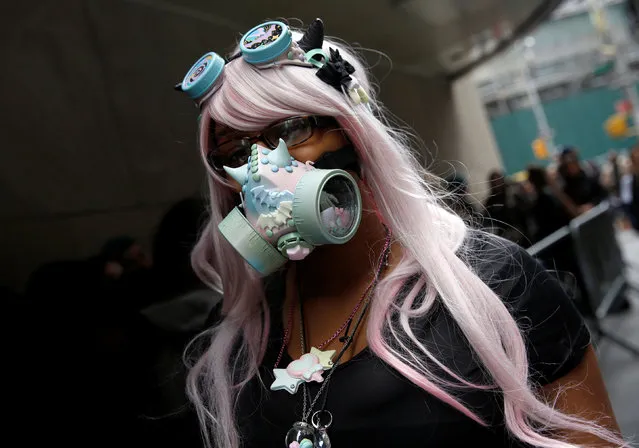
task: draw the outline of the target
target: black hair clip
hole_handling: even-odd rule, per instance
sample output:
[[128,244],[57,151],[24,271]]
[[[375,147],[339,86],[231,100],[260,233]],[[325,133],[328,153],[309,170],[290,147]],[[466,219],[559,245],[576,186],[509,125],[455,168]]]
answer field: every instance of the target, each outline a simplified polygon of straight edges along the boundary
[[355,68],[347,61],[342,58],[338,50],[330,48],[330,55],[329,60],[315,73],[319,78],[336,89],[341,92],[344,90],[355,104],[365,103],[369,103],[369,96],[359,83],[355,77],[351,76],[355,71]]
[[343,87],[348,89],[352,79],[351,74],[355,72],[355,68],[347,61],[342,58],[338,50],[330,48],[330,59],[317,71],[316,75],[323,81],[341,92]]

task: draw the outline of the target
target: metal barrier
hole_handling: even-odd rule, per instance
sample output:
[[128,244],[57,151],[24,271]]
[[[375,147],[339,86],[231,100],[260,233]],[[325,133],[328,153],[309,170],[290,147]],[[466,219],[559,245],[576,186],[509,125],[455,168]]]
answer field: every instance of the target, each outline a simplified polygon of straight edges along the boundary
[[629,286],[625,276],[625,263],[616,237],[614,224],[615,218],[613,210],[608,201],[603,203],[572,220],[569,225],[558,230],[529,248],[528,252],[533,256],[543,259],[560,259],[576,277],[582,300],[581,307],[587,316],[592,318],[593,329],[601,337],[605,337],[639,357],[639,349],[602,329],[599,321],[604,318],[617,303],[625,298],[624,294]]
[[605,202],[571,221],[570,226],[576,257],[583,276],[589,299],[594,311],[600,320],[606,316],[617,299],[622,296],[626,286],[625,272],[625,264],[615,233],[614,222],[615,218],[609,203]]
[[558,242],[563,240],[571,236],[570,226],[564,226],[545,238],[533,245],[527,249],[530,255],[537,257],[541,254],[547,251],[552,249]]

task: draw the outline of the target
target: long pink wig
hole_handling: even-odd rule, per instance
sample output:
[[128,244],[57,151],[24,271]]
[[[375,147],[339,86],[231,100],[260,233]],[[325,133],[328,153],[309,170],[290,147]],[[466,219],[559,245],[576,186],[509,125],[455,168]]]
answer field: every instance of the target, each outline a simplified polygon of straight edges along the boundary
[[[624,445],[614,434],[591,422],[559,412],[536,396],[529,381],[527,353],[521,332],[505,304],[461,258],[468,231],[464,222],[441,206],[410,149],[407,136],[392,129],[382,118],[381,106],[376,102],[362,63],[342,45],[326,41],[324,49],[338,48],[343,57],[354,65],[359,82],[371,95],[370,107],[353,104],[348,97],[318,79],[314,69],[290,66],[261,71],[239,59],[226,65],[224,83],[204,106],[200,123],[200,143],[203,157],[207,146],[210,120],[244,131],[260,130],[272,122],[292,116],[315,115],[335,117],[357,149],[362,172],[385,222],[405,249],[401,263],[378,285],[372,302],[367,330],[368,346],[380,358],[420,388],[452,406],[468,417],[483,424],[482,419],[455,397],[453,387],[487,387],[472,384],[448,371],[456,383],[436,378],[422,360],[427,359],[443,367],[414,334],[409,323],[412,318],[425,315],[438,297],[457,323],[490,376],[494,386],[502,391],[506,426],[514,437],[530,445],[553,448],[575,447],[558,436],[565,429],[595,434],[615,445]],[[235,204],[235,193],[221,177],[209,169],[211,218],[194,250],[192,260],[196,272],[210,287],[223,292],[222,322],[207,332],[211,342],[204,354],[190,369],[187,391],[197,410],[207,443],[218,448],[238,448],[241,444],[234,417],[236,399],[243,386],[258,375],[269,334],[270,318],[261,280],[219,233],[217,225]],[[398,301],[398,293],[405,283],[415,276],[419,279],[405,298]],[[417,292],[425,288],[428,294],[416,307]]]

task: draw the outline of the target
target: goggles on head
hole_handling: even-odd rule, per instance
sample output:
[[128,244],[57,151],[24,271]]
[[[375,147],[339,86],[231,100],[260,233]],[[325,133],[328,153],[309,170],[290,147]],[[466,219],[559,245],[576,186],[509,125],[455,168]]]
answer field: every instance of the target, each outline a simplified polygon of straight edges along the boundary
[[285,23],[277,21],[266,22],[252,29],[244,35],[240,41],[240,51],[226,60],[214,52],[209,52],[200,58],[189,70],[181,83],[177,84],[175,88],[186,93],[200,107],[222,84],[225,64],[241,57],[246,62],[258,68],[263,69],[292,65],[313,68],[317,68],[316,76],[324,82],[341,92],[346,92],[354,104],[366,104],[370,101],[368,94],[353,75],[355,68],[347,61],[342,58],[338,50],[330,47],[328,56],[322,49],[324,38],[324,27],[321,19],[315,19],[299,41],[294,41],[291,30]]
[[320,68],[330,59],[321,49],[324,37],[323,25],[320,19],[315,19],[300,41],[294,42],[291,29],[284,23],[279,21],[269,21],[255,27],[246,33],[240,40],[240,51],[226,60],[214,52],[206,53],[190,68],[181,83],[177,84],[175,88],[184,92],[200,106],[202,102],[212,95],[222,83],[224,68],[225,64],[241,57],[246,62],[258,68],[265,69],[285,65],[295,65],[312,68]]

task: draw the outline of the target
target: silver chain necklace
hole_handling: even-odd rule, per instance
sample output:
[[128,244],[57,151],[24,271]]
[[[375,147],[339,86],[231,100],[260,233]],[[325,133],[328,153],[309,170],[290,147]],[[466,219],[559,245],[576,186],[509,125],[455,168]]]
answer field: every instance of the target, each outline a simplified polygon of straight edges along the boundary
[[[358,317],[352,332],[344,338],[344,343],[331,369],[314,398],[309,401],[309,393],[306,384],[302,384],[303,390],[303,403],[302,420],[295,423],[286,435],[286,448],[331,448],[331,443],[327,431],[333,420],[332,413],[324,409],[325,399],[321,409],[313,412],[317,403],[322,396],[326,399],[325,391],[333,374],[337,369],[343,355],[351,345],[368,308],[373,289],[371,289]],[[300,341],[302,352],[306,350],[303,310],[300,300]],[[308,424],[309,416],[312,421]]]
[[[307,385],[302,383],[303,393],[303,401],[302,420],[295,423],[286,435],[285,444],[286,448],[331,448],[331,443],[327,431],[333,420],[332,414],[324,409],[326,402],[328,385],[333,374],[337,369],[345,352],[351,345],[370,304],[370,299],[381,274],[383,267],[387,266],[388,257],[390,250],[390,231],[387,230],[387,243],[380,262],[373,285],[369,291],[358,316],[352,331],[339,341],[343,341],[343,345],[336,357],[333,366],[323,382],[315,397],[310,401]],[[300,311],[300,345],[302,354],[306,352],[304,317],[300,286],[298,280],[298,296]],[[324,401],[320,409],[314,412],[315,406],[324,394]],[[310,416],[310,425],[308,422]]]

